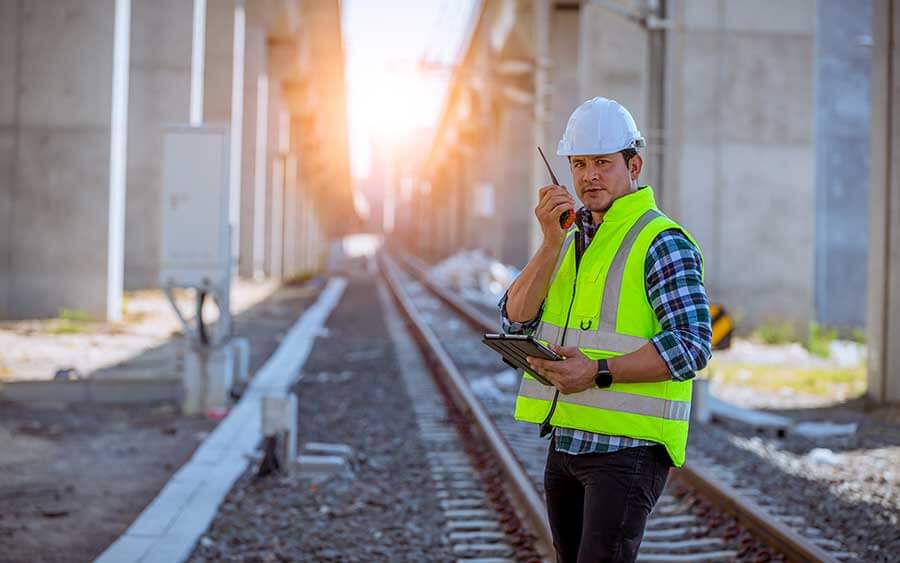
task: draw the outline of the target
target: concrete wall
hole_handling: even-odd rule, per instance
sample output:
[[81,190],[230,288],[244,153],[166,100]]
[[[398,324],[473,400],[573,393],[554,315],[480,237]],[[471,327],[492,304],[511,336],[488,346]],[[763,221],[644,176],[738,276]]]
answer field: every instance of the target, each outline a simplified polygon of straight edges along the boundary
[[788,320],[804,326],[812,314],[815,153],[813,143],[815,1],[810,0],[787,3],[771,1],[743,3],[708,0],[672,4],[676,28],[671,34],[672,49],[678,56],[669,58],[672,95],[667,109],[672,123],[680,124],[670,132],[677,163],[666,183],[671,192],[667,211],[691,229],[705,252],[707,287],[712,300],[728,305],[746,327],[767,320]]
[[0,59],[0,119],[0,169],[2,200],[0,211],[5,216],[1,267],[3,274],[0,316],[55,316],[63,306],[82,309],[97,317],[105,316],[108,197],[114,0],[84,0],[75,2],[1,3],[0,23],[4,54]]
[[130,70],[127,192],[126,196],[125,289],[152,287],[158,286],[161,230],[162,156],[163,129],[165,125],[187,123],[189,118],[193,16],[193,3],[180,0],[165,0],[157,2],[134,2],[132,9],[131,58]]
[[900,110],[897,103],[900,98],[900,48],[896,39],[900,36],[900,3],[896,0],[874,0],[872,25],[874,44],[872,56],[871,105],[871,158],[870,253],[868,275],[868,323],[867,338],[868,384],[867,395],[876,401],[900,404],[900,325],[900,164]]
[[817,10],[816,61],[816,263],[815,312],[818,323],[845,329],[862,327],[865,323],[865,296],[868,243],[869,165],[869,129],[871,54],[871,3],[867,0],[849,3],[838,0],[819,0]]

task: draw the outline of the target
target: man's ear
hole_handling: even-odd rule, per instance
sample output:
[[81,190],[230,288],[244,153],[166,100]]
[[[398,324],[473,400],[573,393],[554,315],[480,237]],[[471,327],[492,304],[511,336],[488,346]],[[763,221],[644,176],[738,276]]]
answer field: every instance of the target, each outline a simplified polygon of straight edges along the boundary
[[642,170],[643,162],[641,155],[637,154],[630,160],[629,164],[630,174],[633,180],[637,180]]

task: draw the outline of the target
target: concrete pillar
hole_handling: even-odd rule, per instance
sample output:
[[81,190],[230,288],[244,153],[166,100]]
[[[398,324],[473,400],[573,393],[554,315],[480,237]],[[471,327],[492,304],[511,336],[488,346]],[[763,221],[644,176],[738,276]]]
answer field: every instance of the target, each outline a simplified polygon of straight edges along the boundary
[[[532,0],[533,52],[535,67],[533,74],[534,88],[533,126],[535,143],[543,148],[549,147],[551,142],[548,133],[548,125],[551,119],[550,97],[552,86],[550,79],[550,20],[552,16],[552,6],[550,0]],[[528,222],[528,257],[535,253],[542,241],[542,233],[538,222]],[[541,159],[532,159],[530,185],[535,187],[543,185],[542,180],[546,178],[546,170]],[[534,208],[538,202],[538,190],[530,189],[528,196],[529,207]],[[552,156],[556,151],[545,151]]]
[[818,323],[847,332],[865,326],[866,297],[861,288],[866,286],[869,202],[868,198],[871,47],[864,38],[871,37],[872,14],[870,1],[847,3],[840,0],[819,0],[817,4],[815,131],[816,164],[815,315]]
[[[500,115],[499,148],[500,158],[496,161],[504,165],[496,177],[498,210],[498,218],[502,225],[500,232],[502,238],[499,257],[502,262],[521,268],[526,264],[531,255],[529,238],[526,234],[531,232],[537,222],[532,209],[537,205],[537,188],[542,184],[533,182],[534,175],[531,167],[522,165],[522,155],[531,155],[538,160],[534,139],[534,129],[531,122],[531,107],[512,103],[506,103]],[[544,169],[542,179],[547,177]]]
[[131,82],[129,106],[128,187],[126,220],[125,287],[129,289],[156,287],[158,283],[161,223],[162,155],[163,125],[187,122],[189,115],[193,4],[182,0],[165,0],[153,3],[135,2],[132,9]]
[[18,105],[17,95],[19,55],[18,51],[21,2],[1,2],[0,7],[0,318],[12,316],[10,288],[13,281],[13,265],[12,260],[14,247],[13,224],[13,214],[15,198],[17,153],[18,127],[17,109]]
[[314,242],[314,226],[315,214],[312,203],[312,198],[311,193],[307,190],[304,194],[304,204],[303,223],[302,223],[304,246],[303,252],[304,262],[304,268],[307,270],[312,270],[315,264],[314,255],[315,251]]
[[269,270],[270,276],[276,279],[282,279],[284,275],[284,227],[286,211],[285,206],[285,177],[286,167],[285,158],[279,155],[272,160],[271,190],[270,253],[270,263]]
[[232,73],[233,69],[235,0],[207,0],[206,9],[206,30],[205,35],[203,119],[204,123],[231,124]]
[[284,260],[283,267],[284,277],[288,278],[298,273],[298,226],[297,213],[299,206],[297,174],[298,160],[294,154],[289,154],[285,160],[285,183],[284,200],[285,204],[284,225]]
[[28,317],[55,316],[62,307],[81,309],[98,318],[106,317],[109,232],[110,178],[110,144],[112,105],[114,22],[117,4],[112,0],[80,0],[76,2],[3,2],[0,6],[0,136],[0,217],[3,229],[0,238],[0,317]]
[[268,74],[268,92],[266,156],[267,162],[266,166],[267,170],[265,188],[266,192],[265,227],[263,231],[265,246],[265,262],[264,271],[267,276],[280,278],[281,274],[283,209],[283,195],[284,169],[282,155],[284,151],[281,145],[284,103],[281,91],[281,81],[270,65]]
[[260,279],[266,275],[267,239],[267,232],[270,204],[268,189],[269,173],[269,154],[268,143],[270,138],[269,129],[270,122],[269,117],[271,97],[269,93],[270,83],[268,73],[262,72],[257,75],[255,132],[254,155],[253,204],[253,227],[252,244],[253,276]]
[[812,317],[814,239],[814,63],[815,1],[784,2],[768,0],[751,3],[721,1],[704,3],[686,1],[670,3],[672,23],[667,73],[669,139],[674,150],[667,152],[667,195],[665,211],[681,222],[697,237],[705,256],[707,289],[712,300],[726,304],[743,319],[746,328],[763,321],[792,321],[802,329]]
[[266,42],[265,33],[261,28],[248,25],[246,31],[243,99],[244,103],[242,134],[243,145],[241,169],[240,253],[238,272],[243,277],[253,277],[262,263],[262,258],[256,255],[262,251],[256,240],[259,235],[259,230],[264,224],[264,216],[257,218],[256,205],[259,200],[264,204],[264,191],[261,200],[257,194],[257,178],[265,172],[257,169],[258,144],[261,140],[258,125],[258,118],[260,111],[267,112],[267,108],[260,108],[258,94],[260,82],[258,78],[266,73]]
[[872,63],[870,230],[868,293],[868,397],[879,402],[900,403],[900,45],[900,3],[896,0],[876,0],[873,4],[873,33],[874,45]]
[[[580,8],[576,5],[556,5],[551,14],[549,34],[549,46],[550,62],[549,73],[550,87],[548,113],[548,119],[545,123],[545,142],[542,148],[558,179],[574,195],[575,193],[567,157],[556,156],[558,142],[562,136],[571,113],[584,100],[579,94],[579,70]],[[538,174],[538,183],[531,188],[535,193],[538,186],[549,184],[550,179],[543,162],[536,153],[536,149],[532,149],[528,155],[543,166],[542,174]]]
[[[647,60],[647,32],[643,26],[601,3],[586,2],[581,8],[579,33],[575,38],[579,40],[581,60],[571,68],[578,69],[581,80],[575,85],[578,96],[581,100],[602,96],[616,100],[628,108],[638,122],[639,129],[642,121],[638,118],[645,115],[648,83]],[[636,2],[615,2],[625,11],[635,10]]]

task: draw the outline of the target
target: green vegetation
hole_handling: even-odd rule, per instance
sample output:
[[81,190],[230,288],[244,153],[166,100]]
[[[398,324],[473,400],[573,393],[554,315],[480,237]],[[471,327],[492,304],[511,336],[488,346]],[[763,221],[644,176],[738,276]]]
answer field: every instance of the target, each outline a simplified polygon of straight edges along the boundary
[[86,311],[79,309],[72,309],[64,308],[60,310],[59,319],[70,322],[85,323],[93,322],[93,318]]
[[852,330],[851,339],[857,343],[863,345],[866,343],[866,332],[862,329],[857,328]]
[[[776,345],[798,342],[813,355],[824,358],[830,357],[830,345],[837,337],[839,333],[835,330],[811,321],[805,338],[798,337],[794,325],[788,322],[768,322],[759,326],[755,333],[756,338],[765,344]],[[853,332],[853,339],[860,343],[864,343],[864,333],[858,329]]]
[[807,339],[803,346],[812,354],[824,358],[830,357],[830,343],[835,340],[837,336],[837,331],[833,329],[829,329],[814,322],[811,322]]
[[866,372],[864,364],[848,368],[828,367],[808,367],[796,368],[773,365],[743,364],[727,364],[717,365],[714,361],[710,370],[712,380],[728,384],[738,385],[773,392],[781,392],[786,389],[797,394],[830,397],[837,395],[849,398],[861,395],[866,390]]
[[60,312],[58,317],[48,331],[53,334],[76,334],[85,332],[90,328],[90,324],[93,322],[93,318],[84,310],[63,308]]
[[788,322],[768,322],[759,326],[756,331],[756,335],[763,343],[776,345],[789,343],[797,341],[795,330],[792,324]]

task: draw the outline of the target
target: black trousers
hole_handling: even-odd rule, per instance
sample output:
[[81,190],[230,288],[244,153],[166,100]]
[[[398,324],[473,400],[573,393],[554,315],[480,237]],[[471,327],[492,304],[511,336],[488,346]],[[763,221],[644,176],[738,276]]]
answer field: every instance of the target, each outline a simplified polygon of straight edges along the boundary
[[659,498],[665,485],[671,461],[663,446],[643,446],[626,448],[615,452],[573,455],[557,452],[551,440],[544,479],[548,513],[558,563],[617,562],[632,562],[636,559],[648,516]]

